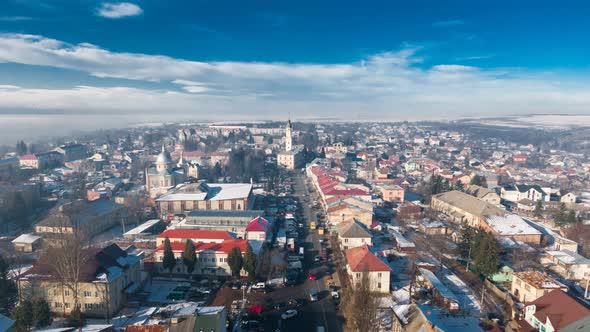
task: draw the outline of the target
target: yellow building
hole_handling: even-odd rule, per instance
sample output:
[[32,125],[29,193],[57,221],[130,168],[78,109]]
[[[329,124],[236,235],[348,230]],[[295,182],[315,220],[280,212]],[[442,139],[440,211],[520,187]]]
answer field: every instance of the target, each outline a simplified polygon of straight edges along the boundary
[[132,249],[126,251],[114,244],[102,249],[90,248],[83,251],[77,284],[72,279],[60,278],[63,274],[56,271],[57,267],[49,263],[38,262],[18,280],[18,288],[21,296],[28,299],[43,298],[49,303],[51,312],[57,315],[68,315],[74,308],[76,302],[79,306],[82,313],[90,317],[111,317],[125,304],[127,296],[137,290],[141,284],[140,269],[143,254],[132,253]]

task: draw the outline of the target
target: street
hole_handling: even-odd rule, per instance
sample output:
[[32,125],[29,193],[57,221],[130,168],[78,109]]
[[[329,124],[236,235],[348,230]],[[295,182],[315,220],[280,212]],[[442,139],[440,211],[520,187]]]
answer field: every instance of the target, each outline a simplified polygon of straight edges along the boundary
[[[284,331],[314,331],[317,326],[322,326],[328,331],[333,332],[342,331],[342,324],[328,290],[325,280],[329,267],[324,263],[315,264],[313,259],[317,255],[319,255],[321,248],[319,240],[320,238],[316,231],[309,231],[305,240],[305,251],[306,251],[304,263],[304,274],[306,277],[309,271],[315,271],[318,277],[317,281],[306,278],[303,284],[297,286],[301,292],[301,296],[307,300],[308,305],[301,309],[298,316],[285,322],[284,327]],[[309,230],[309,223],[316,220],[316,216],[311,207],[311,196],[305,184],[305,175],[301,174],[294,175],[294,196],[299,198],[303,210],[305,229]],[[310,297],[309,295],[312,290],[318,291],[318,302],[309,302]]]

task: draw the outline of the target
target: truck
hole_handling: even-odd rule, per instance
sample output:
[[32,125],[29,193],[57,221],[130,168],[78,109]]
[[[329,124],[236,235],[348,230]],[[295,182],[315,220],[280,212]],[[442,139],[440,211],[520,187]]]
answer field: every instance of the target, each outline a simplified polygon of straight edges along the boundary
[[316,228],[316,222],[312,222],[314,221],[310,222],[310,228],[311,230],[315,230]]

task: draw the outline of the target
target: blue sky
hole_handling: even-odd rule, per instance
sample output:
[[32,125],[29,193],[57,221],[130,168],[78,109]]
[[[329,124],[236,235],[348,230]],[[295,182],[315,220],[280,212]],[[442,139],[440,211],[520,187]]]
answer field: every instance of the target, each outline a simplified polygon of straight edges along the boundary
[[448,118],[536,113],[588,113],[590,101],[590,45],[588,41],[590,29],[590,4],[584,1],[321,1],[178,1],[2,0],[0,4],[0,114],[33,114],[47,112],[138,115],[149,114],[156,117],[164,111],[169,116],[186,119],[283,118],[290,112],[295,118],[336,117],[355,119],[418,119],[438,117]]

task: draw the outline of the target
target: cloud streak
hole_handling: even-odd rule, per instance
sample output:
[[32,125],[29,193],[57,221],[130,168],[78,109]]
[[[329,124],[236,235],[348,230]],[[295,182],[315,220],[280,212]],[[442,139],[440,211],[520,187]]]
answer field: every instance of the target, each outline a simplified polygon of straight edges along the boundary
[[451,20],[437,21],[432,23],[432,26],[435,27],[447,27],[463,25],[465,22],[462,20],[457,19],[455,20]]
[[121,18],[134,16],[141,15],[144,11],[137,5],[132,3],[124,2],[119,3],[102,3],[100,7],[97,10],[97,15],[105,18],[112,19],[117,19]]
[[[0,86],[0,109],[58,109],[89,112],[116,111],[122,114],[169,114],[174,111],[185,115],[225,118],[232,114],[239,117],[280,118],[288,111],[299,117],[326,116],[354,119],[358,114],[370,114],[376,120],[406,119],[455,118],[468,115],[491,115],[527,113],[585,113],[590,102],[590,83],[586,80],[530,73],[521,70],[501,69],[487,69],[450,63],[424,66],[420,48],[411,48],[371,55],[352,63],[334,64],[216,61],[207,62],[186,60],[163,56],[109,51],[98,46],[84,43],[74,45],[37,35],[0,34],[0,62],[49,67],[79,71],[98,78],[124,79],[115,87],[74,86],[68,89],[39,89],[18,87],[16,82],[5,82],[5,87]],[[157,82],[158,89],[146,89],[144,82]]]

